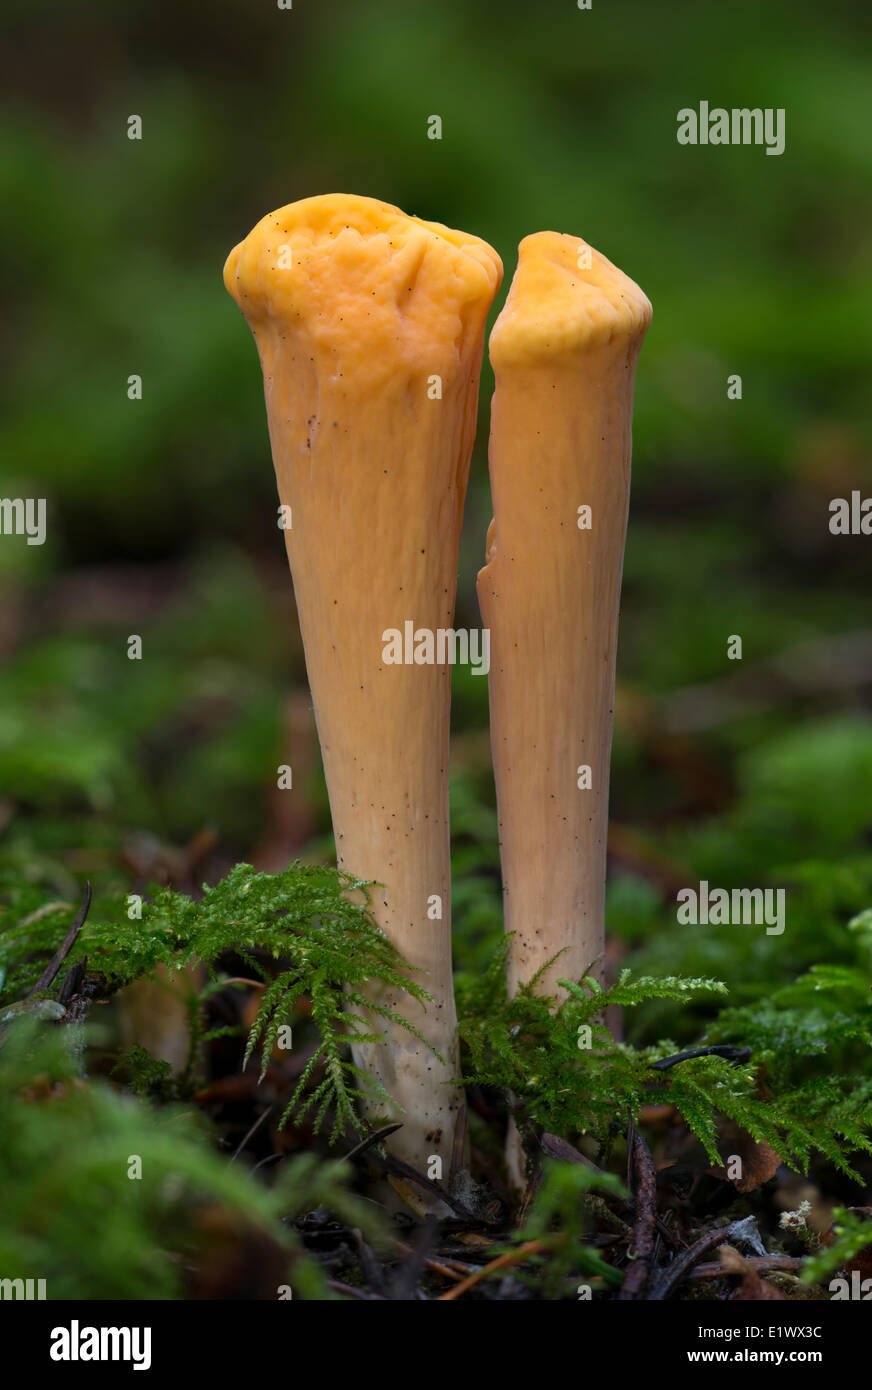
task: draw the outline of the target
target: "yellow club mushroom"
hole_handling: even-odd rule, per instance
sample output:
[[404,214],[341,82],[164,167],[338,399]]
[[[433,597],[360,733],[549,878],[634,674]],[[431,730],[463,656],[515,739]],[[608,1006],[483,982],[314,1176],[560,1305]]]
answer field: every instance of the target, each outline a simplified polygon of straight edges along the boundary
[[224,282],[252,327],[262,365],[270,435],[280,497],[289,523],[285,535],[321,745],[340,868],[383,884],[374,897],[374,916],[434,998],[425,1013],[407,997],[378,999],[411,1019],[430,1045],[372,1015],[383,1044],[355,1046],[355,1062],[378,1079],[402,1111],[403,1127],[390,1142],[394,1153],[422,1169],[437,1155],[448,1176],[462,1097],[446,1080],[459,1075],[451,963],[448,768],[450,669],[446,664],[389,664],[384,657],[385,634],[412,621],[417,629],[450,628],[454,609],[459,535],[474,431],[485,321],[503,272],[495,251],[475,237],[406,215],[396,208],[369,198],[336,194],[302,200],[270,214],[230,253]]
[[477,589],[484,620],[491,633],[489,688],[492,749],[499,814],[505,929],[513,934],[508,957],[509,988],[514,993],[560,951],[560,960],[543,972],[537,991],[559,997],[558,978],[577,979],[602,956],[609,776],[619,599],[629,496],[633,386],[637,356],[652,314],[648,299],[630,279],[586,243],[572,236],[543,232],[524,238],[509,295],[489,340],[496,382],[491,415],[490,468],[494,515]]

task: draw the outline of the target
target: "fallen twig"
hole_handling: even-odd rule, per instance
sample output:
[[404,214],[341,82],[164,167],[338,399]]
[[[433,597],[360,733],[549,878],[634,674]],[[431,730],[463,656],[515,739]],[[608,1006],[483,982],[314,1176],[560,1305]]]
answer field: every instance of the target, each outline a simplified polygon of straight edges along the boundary
[[345,1156],[345,1161],[356,1161],[373,1146],[402,1127],[400,1121],[385,1126],[367,1136],[352,1148]]
[[[478,1270],[480,1266],[460,1262],[449,1257],[440,1256],[437,1258],[425,1257],[424,1264],[429,1270],[455,1282]],[[392,1244],[399,1252],[407,1256],[414,1255],[413,1248],[398,1239],[393,1239]]]
[[652,1156],[646,1142],[639,1133],[634,1132],[632,1146],[633,1168],[636,1180],[636,1219],[633,1231],[633,1242],[634,1260],[625,1274],[624,1281],[618,1296],[619,1301],[641,1298],[648,1283],[656,1222],[656,1178]]
[[[758,1257],[746,1257],[746,1263],[759,1273],[764,1273],[768,1271],[791,1273],[802,1268],[805,1263],[805,1257],[774,1256]],[[706,1279],[725,1276],[724,1266],[721,1261],[701,1263],[688,1273],[687,1277],[691,1279]]]
[[429,1252],[433,1245],[439,1228],[438,1220],[431,1215],[427,1217],[423,1225],[416,1234],[410,1255],[395,1274],[387,1291],[390,1298],[395,1301],[412,1301],[416,1296],[416,1289],[422,1271],[427,1261]]
[[749,1060],[752,1054],[750,1048],[725,1045],[712,1045],[694,1049],[689,1049],[659,1060],[650,1064],[650,1069],[659,1070],[666,1070],[681,1062],[699,1057],[712,1055],[719,1056],[735,1064],[741,1063]]
[[243,1138],[234,1152],[230,1161],[231,1163],[235,1162],[249,1141],[272,1112],[276,1108],[274,1104],[269,1106],[259,1115]]
[[674,1260],[663,1270],[659,1281],[648,1294],[648,1301],[664,1301],[680,1282],[689,1275],[689,1271],[701,1254],[716,1244],[722,1243],[732,1236],[748,1241],[747,1226],[754,1218],[745,1218],[726,1227],[721,1227],[706,1233]]
[[352,1228],[351,1234],[356,1246],[361,1269],[373,1293],[383,1296],[387,1295],[387,1288],[383,1270],[372,1249],[365,1240],[359,1228]]
[[[542,1134],[540,1142],[542,1149],[546,1156],[562,1161],[572,1162],[586,1166],[598,1173],[605,1172],[567,1141],[547,1132]],[[674,1248],[681,1248],[681,1242],[658,1215],[655,1219],[656,1228],[667,1242]],[[604,1199],[599,1199],[595,1204],[590,1195],[588,1198],[603,1217],[611,1223],[618,1222],[622,1229],[626,1229],[625,1224],[619,1218],[610,1213]],[[618,1208],[627,1215],[634,1215],[633,1203],[624,1199],[613,1199]]]
[[382,1295],[371,1293],[350,1285],[334,1280],[328,1280],[327,1285],[331,1290],[342,1294],[347,1297],[363,1301],[385,1301]]
[[86,882],[82,904],[76,917],[58,949],[48,964],[37,982],[25,999],[29,1000],[50,987],[63,962],[75,943],[80,930],[86,919],[90,906],[92,894],[90,882]]
[[650,1291],[648,1297],[649,1301],[663,1301],[686,1276],[697,1259],[714,1245],[723,1241],[728,1231],[722,1228],[708,1232],[700,1238],[682,1254],[676,1257],[663,1273],[659,1281]]
[[566,1239],[564,1235],[547,1240],[538,1239],[527,1242],[513,1250],[504,1253],[441,1295],[437,1301],[452,1301],[457,1299],[484,1279],[495,1273],[523,1262],[530,1256],[548,1249],[559,1240]]
[[420,1173],[410,1165],[392,1155],[372,1154],[372,1160],[383,1172],[402,1178],[439,1197],[461,1220],[481,1224],[487,1224],[486,1219],[475,1215],[443,1187]]
[[597,1172],[602,1172],[595,1163],[584,1155],[565,1139],[550,1133],[545,1132],[541,1136],[540,1143],[542,1150],[546,1156],[560,1160],[572,1162],[589,1168]]

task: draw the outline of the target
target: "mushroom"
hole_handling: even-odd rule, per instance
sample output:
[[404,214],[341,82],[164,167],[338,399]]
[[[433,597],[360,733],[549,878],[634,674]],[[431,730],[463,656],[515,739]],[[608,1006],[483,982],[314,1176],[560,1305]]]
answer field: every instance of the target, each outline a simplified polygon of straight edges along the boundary
[[652,313],[647,297],[620,270],[578,238],[544,231],[523,239],[509,296],[490,337],[490,354],[496,381],[491,414],[490,465],[494,518],[488,532],[486,564],[477,577],[481,611],[492,636],[489,685],[492,750],[499,816],[505,928],[512,935],[507,966],[511,994],[561,953],[537,980],[537,991],[559,998],[558,978],[577,979],[602,956],[609,779],[618,612],[629,495],[633,382],[638,353]]
[[[375,199],[336,194],[301,200],[266,216],[228,256],[224,283],[247,318],[259,349],[278,492],[291,527],[284,530],[321,747],[340,868],[376,882],[373,915],[434,999],[425,1012],[408,996],[379,995],[378,1002],[410,1019],[429,1044],[374,1014],[367,1018],[383,1043],[354,1045],[354,1062],[380,1082],[402,1113],[392,1152],[420,1168],[450,1171],[462,1094],[445,1082],[459,1075],[451,962],[448,779],[450,670],[447,664],[392,664],[384,657],[391,630],[451,628],[455,599],[459,537],[474,432],[485,321],[503,273],[497,253],[478,238],[412,217]],[[384,1113],[384,1103],[372,1102],[369,1115]]]

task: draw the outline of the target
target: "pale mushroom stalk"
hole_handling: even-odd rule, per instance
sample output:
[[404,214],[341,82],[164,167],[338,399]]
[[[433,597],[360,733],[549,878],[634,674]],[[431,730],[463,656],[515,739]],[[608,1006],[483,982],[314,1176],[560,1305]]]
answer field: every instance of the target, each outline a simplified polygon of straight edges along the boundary
[[430,1046],[372,1014],[370,1020],[384,1042],[354,1047],[355,1062],[379,1080],[404,1114],[391,1149],[421,1170],[437,1154],[448,1177],[462,1094],[444,1082],[459,1075],[451,959],[448,770],[450,667],[445,664],[388,664],[384,656],[389,630],[451,628],[454,610],[459,536],[475,424],[484,327],[503,269],[495,252],[479,239],[407,216],[394,207],[356,196],[330,195],[297,202],[265,217],[227,259],[224,282],[251,324],[261,359],[273,457],[282,505],[292,509],[285,534],[328,788],[339,865],[357,877],[381,881],[372,901],[376,920],[434,998],[425,1012],[406,995],[378,999],[415,1023]]
[[494,514],[478,590],[484,622],[491,632],[490,699],[491,738],[499,817],[505,930],[514,934],[508,949],[508,981],[513,994],[558,952],[563,952],[537,983],[537,992],[561,997],[558,978],[576,980],[602,956],[609,782],[618,612],[629,496],[633,386],[637,356],[652,313],[647,297],[620,270],[578,238],[545,231],[525,238],[507,301],[490,337],[490,353],[496,380],[491,419],[490,469]]

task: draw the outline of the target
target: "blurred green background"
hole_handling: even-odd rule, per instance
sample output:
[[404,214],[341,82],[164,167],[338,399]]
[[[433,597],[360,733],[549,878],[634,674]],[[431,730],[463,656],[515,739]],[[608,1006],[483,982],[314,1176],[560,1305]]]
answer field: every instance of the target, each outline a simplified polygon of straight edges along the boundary
[[[520,237],[545,227],[584,236],[644,287],[655,308],[637,379],[633,492],[623,600],[613,777],[609,915],[615,953],[649,968],[719,973],[741,1000],[819,959],[852,959],[847,919],[872,901],[872,624],[869,617],[870,538],[829,534],[829,500],[872,489],[868,400],[872,347],[869,10],[858,4],[596,0],[588,13],[569,0],[439,0],[438,4],[296,0],[288,12],[268,0],[176,0],[172,6],[10,0],[2,60],[3,395],[0,495],[48,498],[46,546],[0,536],[0,846],[6,867],[68,894],[86,873],[109,895],[150,876],[195,883],[244,858],[271,869],[296,856],[330,857],[329,819],[275,497],[258,364],[248,329],[220,283],[225,254],[267,210],[324,191],[363,192],[484,237],[503,255],[508,286]],[[485,683],[455,671],[453,775],[456,947],[459,966],[478,970],[501,929]],[[676,928],[674,891],[704,876],[722,886],[788,885],[788,929],[783,938]],[[679,147],[675,113],[704,99],[721,106],[786,108],[786,153],[771,158],[762,147]],[[457,625],[479,625],[474,585],[490,511],[485,457],[491,374],[486,364],[460,567]],[[274,791],[278,763],[294,765],[295,792]],[[143,400],[127,400],[128,375],[142,375]],[[127,660],[128,635],[143,637],[143,660]],[[743,661],[726,660],[730,635],[743,637]],[[742,400],[727,400],[727,377],[742,376]],[[429,115],[442,116],[443,140],[427,139]],[[127,139],[129,115],[142,117],[143,139]]]

